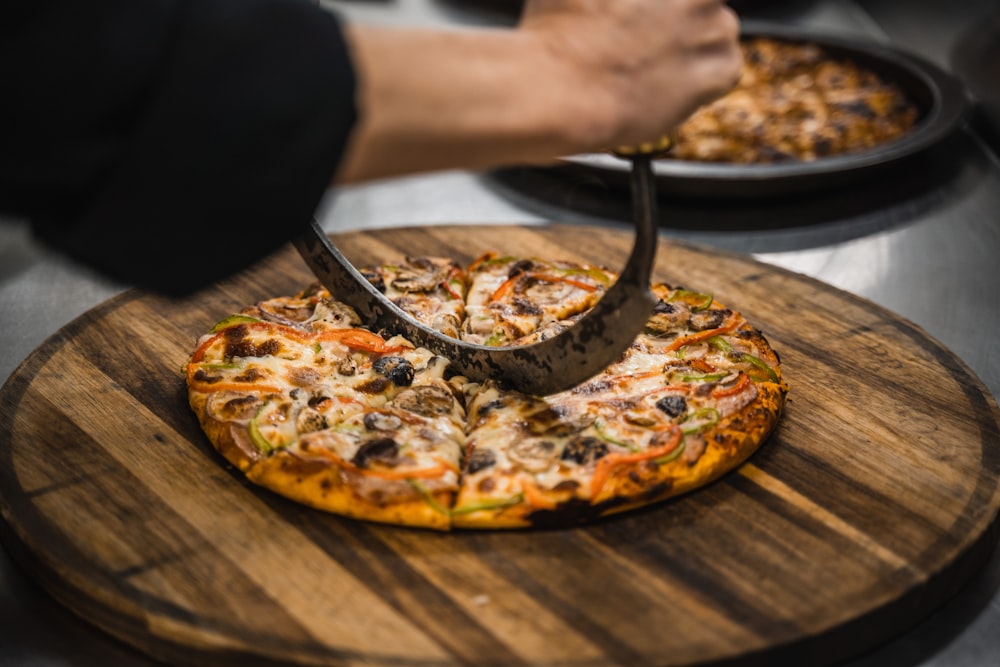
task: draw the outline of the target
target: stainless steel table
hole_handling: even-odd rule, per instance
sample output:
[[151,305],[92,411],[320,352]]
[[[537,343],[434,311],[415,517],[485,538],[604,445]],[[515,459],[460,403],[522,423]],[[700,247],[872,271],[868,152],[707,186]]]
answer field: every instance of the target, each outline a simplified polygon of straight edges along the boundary
[[[712,230],[691,226],[665,229],[667,236],[748,252],[762,260],[809,275],[876,302],[912,320],[955,351],[996,395],[1000,397],[1000,346],[995,341],[1000,322],[1000,161],[972,127],[962,132],[960,167],[944,182],[916,195],[873,210],[854,208],[840,218],[770,229]],[[320,219],[327,230],[451,223],[545,224],[548,219],[585,224],[616,224],[613,216],[581,206],[560,207],[516,192],[493,175],[451,172],[346,188],[333,194],[320,210]],[[0,226],[0,378],[6,378],[30,352],[71,319],[126,288],[105,281],[33,244],[25,224],[8,220]],[[895,44],[948,67],[952,45],[993,7],[993,0],[954,0],[949,3],[896,0],[746,3],[765,17]],[[19,665],[151,665],[152,661],[99,632],[58,605],[0,551],[0,667]],[[996,554],[957,597],[909,632],[850,664],[858,666],[881,665],[1000,666],[1000,554]],[[510,23],[515,19],[503,2],[408,0],[349,3],[330,0],[326,3],[363,21],[423,23]]]

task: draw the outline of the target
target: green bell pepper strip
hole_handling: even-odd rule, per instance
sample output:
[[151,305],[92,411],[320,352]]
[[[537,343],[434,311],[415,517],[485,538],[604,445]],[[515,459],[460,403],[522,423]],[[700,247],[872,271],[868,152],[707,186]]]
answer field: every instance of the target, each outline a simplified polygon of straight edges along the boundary
[[606,287],[610,286],[611,280],[604,272],[594,268],[568,268],[564,269],[558,268],[552,268],[551,271],[559,275],[568,276],[584,276],[589,277]]
[[657,464],[666,464],[678,458],[683,452],[685,448],[685,444],[682,440],[674,450],[664,456],[653,459],[653,462]]
[[763,376],[750,372],[748,374],[753,380],[762,381],[766,380],[776,383],[780,381],[775,371],[765,362],[759,358],[748,353],[736,353],[740,361],[744,361],[748,363],[763,374]]
[[[680,425],[682,436],[686,436],[718,423],[719,413],[715,408],[705,407],[697,410],[684,417]],[[684,451],[686,445],[683,439],[677,448],[664,456],[654,459],[654,462],[658,464],[666,464],[678,458]],[[702,419],[707,416],[710,417],[710,421],[693,424],[685,424],[685,422]]]
[[440,504],[432,495],[424,484],[414,479],[406,479],[407,483],[413,488],[418,491],[423,498],[433,510],[447,516],[451,516],[451,510],[448,508]]
[[721,352],[726,355],[733,353],[734,349],[730,343],[720,336],[712,336],[705,341],[709,344],[709,346]]
[[[668,297],[667,302],[682,300],[691,305],[691,312],[697,312],[709,308],[714,300],[714,294],[702,293],[681,289],[676,290]],[[699,303],[690,303],[691,299],[700,299]]]
[[[680,423],[682,434],[687,435],[694,433],[718,423],[719,417],[718,410],[712,407],[703,407],[687,415]],[[709,417],[709,421],[693,424],[687,423],[693,420],[700,420]]]
[[755,374],[752,372],[748,373],[753,380],[758,381],[770,381],[776,383],[780,381],[776,373],[771,366],[761,359],[749,353],[736,351],[729,342],[719,336],[713,336],[707,340],[710,346],[720,351],[733,361],[740,362],[745,362],[751,365],[759,372]]
[[415,479],[407,479],[408,484],[417,491],[430,506],[434,510],[446,516],[453,516],[473,513],[477,511],[499,509],[516,505],[524,501],[523,492],[514,496],[494,501],[485,501],[457,509],[450,509],[440,504],[433,496],[423,483]]
[[242,369],[245,364],[237,363],[201,363],[200,368],[208,370],[227,370]]
[[450,514],[453,516],[473,513],[478,511],[500,509],[517,505],[524,502],[524,493],[518,493],[512,497],[472,504],[464,507],[450,510]]
[[500,264],[507,263],[516,259],[514,256],[507,255],[505,256],[500,256],[485,260],[478,265],[480,266],[490,266]]
[[264,437],[260,430],[259,423],[259,419],[267,406],[266,401],[258,410],[250,421],[248,426],[248,430],[251,441],[262,453],[267,454],[271,453],[273,447],[269,441]]
[[593,425],[596,432],[599,437],[607,442],[627,449],[633,452],[643,451],[634,444],[619,440],[608,434],[600,420],[595,420]]
[[731,375],[730,371],[720,373],[692,374],[684,374],[680,376],[680,379],[685,382],[717,382]]
[[506,342],[507,338],[505,333],[501,332],[495,332],[488,337],[483,343],[484,345],[489,346],[499,346]]
[[250,323],[259,322],[263,320],[247,315],[239,314],[235,314],[229,316],[218,322],[210,329],[209,333],[217,333],[225,329],[244,323]]

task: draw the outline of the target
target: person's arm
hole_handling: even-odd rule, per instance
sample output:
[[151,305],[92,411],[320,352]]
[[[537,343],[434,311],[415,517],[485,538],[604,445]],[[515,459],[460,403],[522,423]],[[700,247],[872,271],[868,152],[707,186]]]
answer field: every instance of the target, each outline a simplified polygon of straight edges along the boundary
[[351,26],[346,32],[358,79],[359,119],[337,177],[342,183],[437,169],[490,167],[504,164],[548,161],[563,155],[607,149],[656,138],[674,127],[699,105],[729,89],[739,77],[738,21],[722,0],[528,0],[519,28],[442,30]]
[[83,5],[73,0],[39,0],[0,9],[0,84],[13,102],[0,108],[0,211],[29,218],[39,239],[115,279],[166,294],[185,294],[250,266],[304,230],[329,185],[453,167],[473,169],[551,160],[562,155],[611,148],[656,137],[736,81],[740,64],[735,17],[720,0],[527,0],[521,24],[514,30],[344,27],[335,16],[306,0],[97,0]]
[[252,265],[304,230],[329,186],[355,121],[354,71],[337,17],[306,0],[92,0],[38,0],[0,8],[0,86],[9,101],[0,107],[0,212],[29,219],[37,237],[52,247],[111,278],[165,294],[184,295]]

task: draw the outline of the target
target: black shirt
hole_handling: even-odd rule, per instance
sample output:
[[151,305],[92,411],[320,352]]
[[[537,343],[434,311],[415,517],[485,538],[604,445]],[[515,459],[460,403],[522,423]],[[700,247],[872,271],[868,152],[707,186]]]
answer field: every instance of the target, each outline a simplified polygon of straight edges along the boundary
[[332,178],[356,118],[354,72],[337,18],[306,0],[10,0],[0,12],[0,213],[27,218],[42,241],[118,280],[175,296],[187,293],[251,265],[305,228]]

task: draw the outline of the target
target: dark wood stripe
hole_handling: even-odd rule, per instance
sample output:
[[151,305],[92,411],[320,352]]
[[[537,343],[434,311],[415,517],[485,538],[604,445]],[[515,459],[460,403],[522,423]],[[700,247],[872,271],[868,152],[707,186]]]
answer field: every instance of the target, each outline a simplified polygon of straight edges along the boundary
[[[620,609],[623,598],[627,600],[626,609],[629,615],[634,615],[637,628],[646,625],[647,619],[641,617],[644,610],[648,610],[641,582],[623,581],[620,572],[608,571],[587,552],[586,544],[568,532],[550,533],[538,541],[537,550],[549,550],[552,554],[547,564],[553,569],[540,571],[535,568],[528,568],[516,556],[533,554],[531,546],[524,543],[532,538],[519,534],[514,537],[489,535],[477,541],[477,554],[513,587],[525,592],[602,650],[609,665],[644,665],[648,659],[629,642],[612,631],[602,621],[602,617],[616,609]],[[560,555],[574,553],[578,559],[572,566],[582,575],[577,585],[583,590],[569,590],[559,585],[560,571],[569,566],[567,561],[560,559]],[[578,599],[593,600],[594,604],[582,605],[573,604]],[[511,548],[507,541],[520,542],[520,548]],[[587,589],[597,589],[589,596]]]
[[927,518],[910,508],[898,497],[872,487],[879,477],[877,470],[867,479],[846,476],[831,468],[823,457],[812,451],[795,446],[782,432],[771,438],[751,460],[757,465],[818,505],[827,509],[840,518],[855,526],[864,526],[866,531],[877,536],[880,543],[892,551],[907,555],[922,551],[928,539],[932,539],[941,530]]
[[[742,576],[733,568],[734,558],[744,567],[757,571],[758,576],[767,576],[768,563],[763,562],[754,567],[744,561],[747,552],[731,553],[736,544],[725,544],[727,537],[743,529],[750,535],[758,535],[750,523],[757,517],[750,512],[734,526],[728,521],[711,521],[700,531],[685,530],[689,522],[711,510],[718,496],[731,496],[732,492],[727,484],[718,484],[706,490],[705,498],[693,497],[682,503],[674,502],[649,510],[643,518],[623,517],[603,523],[592,535],[658,577],[675,582],[679,595],[696,599],[712,607],[734,623],[757,635],[773,637],[794,636],[800,629],[797,622],[776,616],[774,608],[768,608],[774,601],[762,596],[750,596],[740,593],[742,586],[734,584],[733,578]],[[643,525],[649,522],[657,523],[672,538],[666,541],[643,538]],[[706,544],[718,543],[719,553],[705,552]],[[737,498],[731,501],[742,506],[744,500]]]

